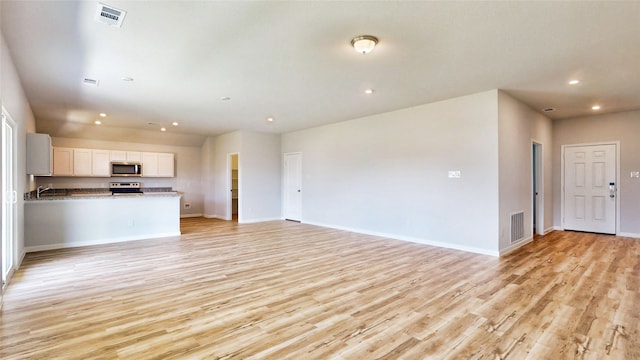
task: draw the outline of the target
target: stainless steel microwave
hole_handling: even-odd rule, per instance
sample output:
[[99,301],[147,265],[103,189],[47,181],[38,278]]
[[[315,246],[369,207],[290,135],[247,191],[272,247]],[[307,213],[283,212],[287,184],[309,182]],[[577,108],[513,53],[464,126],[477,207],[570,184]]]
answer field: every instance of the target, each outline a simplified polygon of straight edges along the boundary
[[111,177],[138,177],[142,176],[142,164],[137,162],[111,162]]

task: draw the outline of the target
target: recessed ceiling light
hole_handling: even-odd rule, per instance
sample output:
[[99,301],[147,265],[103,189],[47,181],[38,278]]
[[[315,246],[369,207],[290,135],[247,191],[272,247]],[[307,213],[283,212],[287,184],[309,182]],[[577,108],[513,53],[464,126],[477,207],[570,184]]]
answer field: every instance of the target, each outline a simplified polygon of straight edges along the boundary
[[177,122],[173,122],[172,124],[173,126],[177,126],[180,124]]
[[122,77],[121,80],[123,81],[130,82],[134,81],[134,78],[126,76],[124,77]]
[[371,94],[375,91],[372,89],[367,89],[363,92],[365,92],[365,94]]
[[571,80],[567,83],[570,85],[576,85],[580,83],[580,80],[574,79],[575,80]]
[[272,117],[268,117],[267,120],[269,122],[273,122],[274,120],[274,118]]
[[541,111],[546,112],[553,112],[557,110],[554,108],[546,108]]
[[220,99],[224,101],[228,101],[232,99],[231,98],[227,96],[222,97]]
[[95,123],[97,125],[101,125],[101,121],[99,120],[95,120],[94,124]]
[[108,115],[105,113],[100,113],[99,116],[101,117],[105,117]]
[[164,131],[162,132],[166,131],[166,128],[165,127],[161,127],[160,130],[160,131]]
[[593,107],[592,105],[592,110],[600,110],[601,108],[601,106],[599,105],[594,105]]

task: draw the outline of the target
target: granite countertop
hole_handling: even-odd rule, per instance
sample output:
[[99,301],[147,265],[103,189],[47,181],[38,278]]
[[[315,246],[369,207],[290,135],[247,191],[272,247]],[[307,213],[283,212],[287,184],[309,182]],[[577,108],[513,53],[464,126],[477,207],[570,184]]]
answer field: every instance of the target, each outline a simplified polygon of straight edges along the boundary
[[107,189],[101,188],[96,189],[52,189],[41,193],[39,199],[36,195],[36,191],[33,191],[24,195],[24,201],[31,201],[56,200],[87,199],[99,199],[122,198],[158,196],[182,196],[176,191],[174,191],[170,188],[142,188],[142,194],[123,194],[115,195]]

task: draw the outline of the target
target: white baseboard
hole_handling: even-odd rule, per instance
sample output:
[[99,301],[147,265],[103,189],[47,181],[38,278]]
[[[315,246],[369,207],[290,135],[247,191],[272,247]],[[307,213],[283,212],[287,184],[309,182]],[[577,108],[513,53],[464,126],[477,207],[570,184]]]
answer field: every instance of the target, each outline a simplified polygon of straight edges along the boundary
[[553,231],[557,230],[559,230],[554,228],[556,227],[552,227],[548,228],[543,231],[543,235],[546,235]]
[[231,220],[232,219],[228,219],[224,216],[221,216],[213,214],[204,214],[203,217],[211,219],[229,220]]
[[625,237],[636,238],[640,238],[640,234],[636,233],[631,233],[621,232],[616,235],[618,236]]
[[504,256],[507,255],[529,243],[533,241],[533,237],[532,236],[525,239],[512,244],[505,248],[501,250],[500,251],[500,256]]
[[279,218],[268,218],[248,219],[240,219],[239,218],[238,223],[246,224],[253,223],[265,222],[272,221],[278,221],[282,220],[278,217]]
[[305,221],[302,223],[318,226],[357,233],[388,238],[410,242],[439,247],[485,255],[498,257],[501,254],[497,251],[492,251],[484,249],[442,242],[426,240],[426,239],[405,236],[401,235],[378,232],[361,229],[339,226],[314,222]]
[[166,233],[146,235],[137,237],[126,237],[106,239],[102,239],[91,241],[81,242],[52,244],[36,246],[31,246],[25,247],[25,253],[34,252],[57,249],[96,245],[142,240],[148,239],[163,238],[167,237],[180,236],[182,232],[176,232],[174,233]]
[[201,213],[197,213],[195,214],[182,214],[181,213],[180,218],[186,218],[199,217],[203,217],[203,214]]
[[564,231],[564,228],[561,226],[553,226],[553,230],[560,231]]

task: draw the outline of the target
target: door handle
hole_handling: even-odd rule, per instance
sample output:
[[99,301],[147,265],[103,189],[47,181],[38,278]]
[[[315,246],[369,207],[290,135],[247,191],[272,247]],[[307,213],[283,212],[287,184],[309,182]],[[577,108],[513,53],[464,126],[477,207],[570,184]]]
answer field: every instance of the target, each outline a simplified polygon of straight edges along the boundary
[[610,182],[609,185],[610,198],[614,198],[615,196],[616,191],[616,187],[614,182]]

